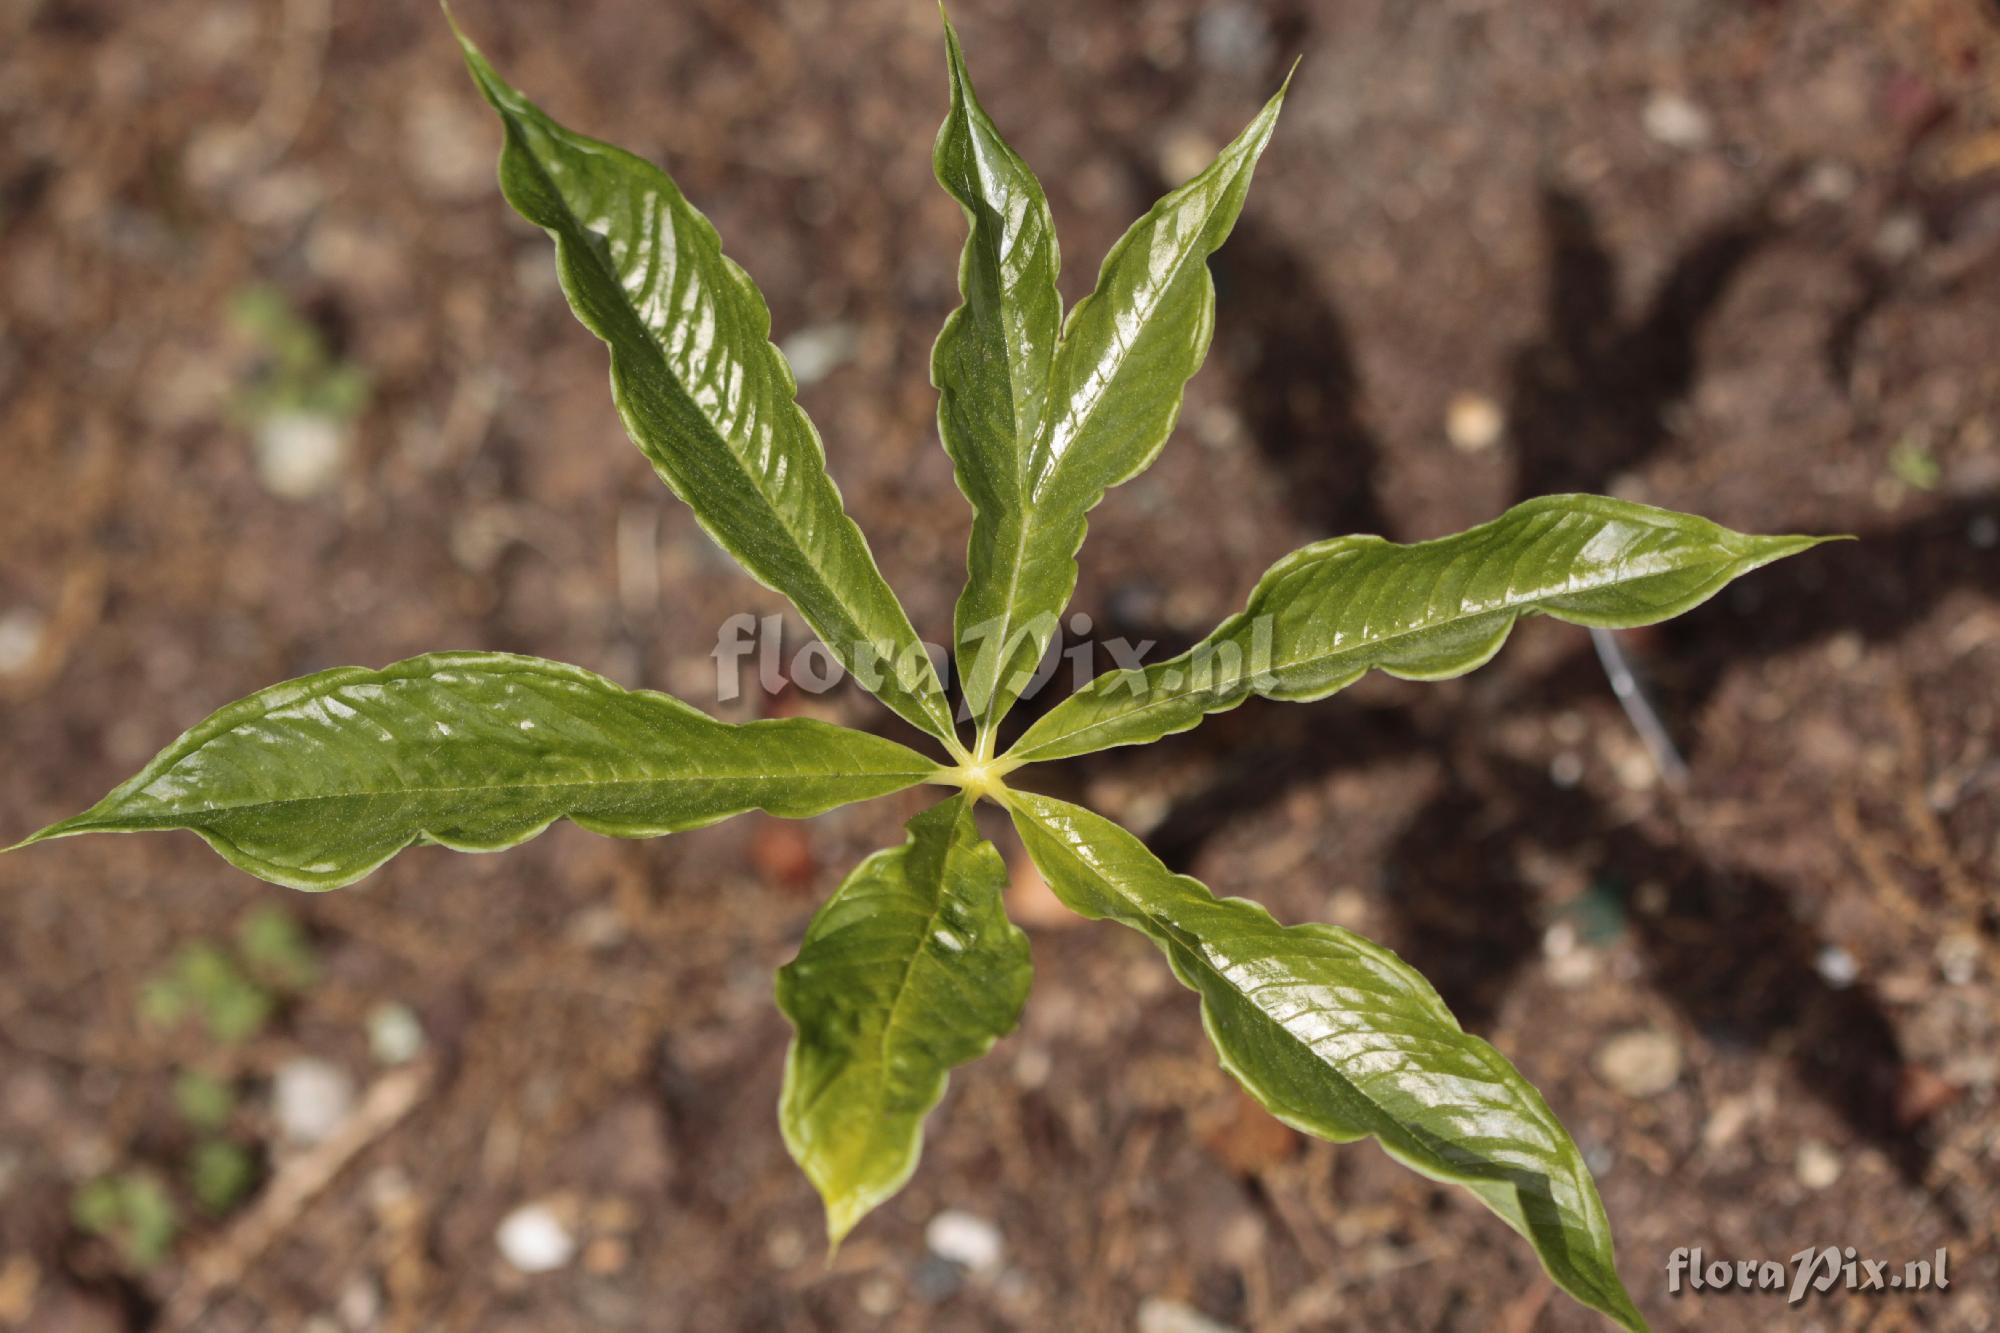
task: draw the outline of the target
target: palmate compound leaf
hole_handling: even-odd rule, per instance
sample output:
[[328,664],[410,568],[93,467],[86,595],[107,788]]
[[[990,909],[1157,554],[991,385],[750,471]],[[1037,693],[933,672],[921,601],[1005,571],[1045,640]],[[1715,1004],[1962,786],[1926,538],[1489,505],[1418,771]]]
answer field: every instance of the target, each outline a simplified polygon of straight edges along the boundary
[[268,881],[303,890],[333,889],[356,881],[412,843],[435,843],[458,851],[494,851],[517,845],[562,817],[607,836],[648,837],[699,827],[752,809],[798,818],[915,785],[936,771],[934,762],[892,741],[803,718],[724,724],[665,694],[626,690],[581,668],[503,653],[448,652],[411,658],[382,669],[336,668],[268,688],[215,712],[88,811],[42,830],[21,844],[84,833],[179,829],[195,831],[232,864]]
[[1301,1130],[1336,1142],[1372,1136],[1395,1158],[1428,1177],[1464,1186],[1531,1243],[1551,1278],[1574,1298],[1632,1330],[1645,1327],[1616,1273],[1609,1222],[1581,1153],[1540,1095],[1490,1044],[1463,1032],[1429,983],[1393,953],[1341,928],[1317,923],[1285,927],[1254,902],[1217,898],[1195,880],[1173,874],[1132,834],[1081,807],[1018,791],[1006,798],[1017,828],[1035,864],[1063,903],[1088,918],[1110,918],[1146,934],[1166,954],[1177,977],[1201,996],[1204,1024],[1225,1068],[1275,1116]]
[[1522,615],[1541,614],[1587,626],[1630,627],[1664,620],[1696,606],[1745,573],[1831,538],[1743,535],[1701,518],[1605,497],[1555,494],[1524,502],[1486,524],[1436,540],[1402,546],[1371,535],[1336,538],[1303,548],[1280,560],[1261,578],[1245,607],[1184,655],[1146,667],[1104,674],[1036,721],[1009,754],[1008,762],[1037,762],[1149,741],[1193,727],[1207,714],[1232,708],[1253,694],[1283,700],[1315,700],[1340,690],[1375,668],[1409,679],[1436,680],[1464,674],[1491,659]]
[[875,853],[858,867],[813,918],[797,957],[778,974],[777,1003],[797,1029],[787,1059],[780,1111],[786,1145],[824,1199],[830,1245],[836,1245],[863,1216],[902,1187],[918,1163],[925,1117],[943,1096],[950,1068],[980,1056],[1016,1024],[1029,989],[1031,969],[1027,939],[1006,917],[1001,901],[1007,878],[1001,854],[974,827],[971,797],[962,792],[911,819],[905,845]]
[[939,136],[934,165],[939,179],[967,210],[971,226],[959,274],[965,303],[948,321],[934,356],[933,376],[941,389],[940,428],[962,488],[975,509],[966,587],[955,609],[955,629],[965,693],[985,744],[1035,670],[1074,588],[1087,515],[1107,491],[1149,467],[1174,427],[1185,384],[1204,360],[1213,328],[1215,296],[1207,261],[1228,237],[1244,204],[1256,163],[1275,129],[1284,90],[1196,177],[1162,198],[1116,242],[1101,268],[1095,289],[1071,311],[1055,344],[1057,250],[1039,187],[978,106],[954,38],[949,39],[953,105]]
[[554,238],[561,284],[578,319],[610,347],[613,397],[631,437],[711,536],[756,578],[788,597],[821,640],[860,682],[906,719],[954,747],[958,745],[937,673],[826,470],[823,446],[796,402],[793,373],[769,339],[770,313],[749,275],[722,253],[716,231],[661,169],[616,147],[573,133],[550,119],[503,80],[461,33],[465,58],[476,82],[504,123],[501,188],[516,211]]

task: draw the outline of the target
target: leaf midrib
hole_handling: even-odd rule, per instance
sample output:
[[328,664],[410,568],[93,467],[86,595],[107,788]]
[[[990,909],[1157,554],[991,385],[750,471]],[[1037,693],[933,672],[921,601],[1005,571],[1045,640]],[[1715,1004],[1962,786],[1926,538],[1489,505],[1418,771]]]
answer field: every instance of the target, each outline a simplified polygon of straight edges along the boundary
[[[1072,448],[1054,459],[1043,481],[1029,490],[1025,470],[1032,458],[1033,448],[1020,456],[1017,466],[1017,493],[1029,498],[1024,521],[1016,526],[1018,535],[1011,561],[1007,595],[1004,602],[1006,619],[1004,631],[994,640],[998,663],[983,725],[988,727],[998,724],[994,714],[994,702],[999,696],[1001,685],[999,673],[1006,670],[1009,653],[1007,642],[1016,618],[1019,583],[1031,534],[1039,530],[1039,520],[1043,512],[1037,500],[1045,484],[1053,484],[1064,460],[1072,455],[1075,440],[1080,440],[1102,404],[1111,395],[1107,389],[1099,392],[1090,399],[1072,437]],[[1165,298],[1165,293],[1176,285],[1187,264],[1200,248],[1198,241],[1189,246],[1173,266],[1170,277],[1156,288],[1155,298],[1140,315],[1141,335],[1124,344],[1114,361],[1121,369],[1150,326],[1151,314]],[[1206,211],[1197,237],[1205,237],[1227,189],[1219,192]],[[1057,362],[1072,344],[1065,330],[1051,356],[1051,389],[1055,379]],[[1045,393],[1042,418],[1037,424],[1037,440],[1048,425],[1047,398]],[[1069,322],[1098,294],[1094,292],[1069,313]],[[1073,550],[1067,556],[1073,567],[1075,554]],[[1205,264],[1209,252],[1202,252],[1200,258]],[[1085,506],[1081,512],[1086,514],[1091,506]]]
[[763,780],[794,780],[803,782],[855,778],[921,778],[926,770],[894,771],[841,771],[820,773],[768,772],[713,773],[588,781],[516,782],[474,785],[404,787],[392,790],[341,791],[292,797],[280,797],[178,810],[175,817],[188,817],[306,803],[404,796],[438,795],[477,792],[518,792],[601,787],[694,785]]
[[[1599,591],[1663,574],[1734,563],[1742,557],[1731,556],[1712,560],[1696,561],[1654,573],[1579,585],[1556,593],[1542,593],[1519,604],[1504,604],[1477,612],[1456,614],[1434,622],[1352,643],[1337,650],[1294,659],[1278,665],[1274,670],[1308,669],[1342,657],[1448,627],[1456,623],[1495,613],[1512,613],[1509,630],[1522,616],[1540,611],[1540,603],[1558,597]],[[1206,690],[1190,687],[1153,699],[1125,711],[1055,735],[1023,755],[1024,762],[1033,762],[1033,755],[1049,746],[1087,735],[1091,732],[1147,716],[1152,712],[1208,692],[1221,693],[1220,684]],[[1223,641],[1212,637],[1187,652],[1154,667],[1139,669],[1142,675],[1162,671],[1191,659],[1196,651]],[[1131,674],[1128,670],[1110,673],[1101,679],[1114,681]],[[1096,684],[1095,679],[1073,698],[1083,698]],[[1240,674],[1226,684],[1246,679]],[[1252,608],[1247,607],[1243,615],[1248,616]]]

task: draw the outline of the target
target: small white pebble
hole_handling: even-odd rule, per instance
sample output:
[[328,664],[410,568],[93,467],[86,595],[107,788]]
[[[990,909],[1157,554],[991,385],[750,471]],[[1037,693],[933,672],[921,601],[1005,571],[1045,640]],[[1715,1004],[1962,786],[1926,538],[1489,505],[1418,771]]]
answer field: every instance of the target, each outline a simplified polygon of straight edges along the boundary
[[1550,764],[1550,779],[1558,788],[1567,789],[1575,787],[1582,779],[1584,772],[1584,763],[1581,757],[1573,752],[1565,751],[1555,755]]
[[1629,1096],[1640,1098],[1655,1096],[1666,1091],[1678,1080],[1682,1065],[1680,1046],[1672,1035],[1659,1030],[1634,1030],[1612,1038],[1596,1052],[1594,1063],[1598,1073],[1608,1084]]
[[795,1228],[779,1227],[770,1232],[766,1240],[766,1254],[773,1265],[779,1268],[792,1268],[805,1260],[809,1253],[809,1245],[805,1236]]
[[1641,746],[1634,745],[1624,748],[1616,755],[1612,767],[1621,786],[1632,791],[1647,791],[1656,786],[1659,778],[1659,769],[1651,754]]
[[1844,1163],[1837,1151],[1822,1141],[1808,1140],[1800,1145],[1796,1156],[1795,1169],[1798,1179],[1809,1189],[1822,1190],[1836,1183],[1843,1173]]
[[862,1282],[856,1290],[856,1303],[863,1313],[877,1319],[883,1319],[894,1313],[902,1303],[902,1297],[895,1283],[887,1278],[878,1276]]
[[338,1315],[344,1328],[358,1333],[374,1328],[380,1320],[384,1303],[382,1290],[370,1276],[362,1274],[350,1279],[341,1291],[337,1304]]
[[1938,941],[1934,953],[1942,976],[1949,985],[1964,985],[1970,983],[1976,975],[1981,946],[1977,938],[1967,932],[1960,931],[1948,934]]
[[1683,95],[1663,91],[1654,94],[1645,105],[1642,118],[1645,130],[1654,140],[1670,147],[1685,150],[1697,149],[1707,144],[1711,136],[1711,122],[1706,112]]
[[1482,395],[1462,393],[1452,398],[1447,408],[1445,425],[1448,441],[1461,452],[1474,453],[1484,451],[1498,442],[1505,431],[1506,423],[1504,412],[1496,402]]
[[998,1227],[988,1220],[960,1210],[944,1210],[933,1216],[925,1228],[925,1243],[933,1254],[978,1274],[989,1274],[1000,1269],[1004,1255],[1004,1244]]
[[282,1137],[292,1144],[303,1146],[325,1141],[346,1120],[354,1103],[354,1082],[344,1069],[326,1060],[307,1056],[290,1059],[276,1070],[273,1091],[274,1114]]
[[1812,198],[1825,203],[1841,203],[1850,198],[1858,187],[1859,179],[1853,168],[1844,162],[1829,159],[1816,162],[1805,177],[1805,189]]
[[799,330],[784,340],[781,350],[792,369],[796,381],[802,386],[817,383],[854,357],[858,342],[854,328],[849,324],[835,323],[814,326]]
[[0,614],[0,675],[15,674],[27,668],[39,653],[45,627],[43,618],[31,608],[21,607]]
[[508,1264],[522,1273],[537,1274],[558,1270],[568,1265],[576,1253],[576,1240],[570,1231],[547,1205],[536,1203],[522,1206],[507,1215],[496,1231],[496,1243]]
[[255,456],[259,477],[269,491],[285,499],[304,500],[328,491],[339,479],[347,457],[347,432],[340,422],[320,414],[291,412],[273,415],[258,426],[255,437]]
[[1045,1085],[1052,1071],[1053,1063],[1049,1052],[1043,1047],[1024,1043],[1019,1049],[1013,1067],[1014,1078],[1019,1086],[1029,1089],[1036,1089]]
[[1137,1321],[1138,1333],[1235,1333],[1232,1328],[1183,1303],[1152,1296],[1141,1303]]
[[367,1018],[368,1037],[371,1053],[378,1062],[387,1065],[404,1064],[415,1058],[423,1050],[426,1039],[420,1020],[408,1006],[396,1001],[385,1001],[372,1007]]
[[1873,239],[1872,247],[1877,258],[1889,264],[1896,264],[1912,258],[1922,247],[1925,239],[1924,222],[1913,212],[1904,211],[1893,214],[1884,220]]
[[1829,987],[1838,990],[1846,989],[1854,983],[1859,974],[1858,963],[1850,952],[1836,945],[1827,945],[1819,951],[1815,964],[1816,971]]

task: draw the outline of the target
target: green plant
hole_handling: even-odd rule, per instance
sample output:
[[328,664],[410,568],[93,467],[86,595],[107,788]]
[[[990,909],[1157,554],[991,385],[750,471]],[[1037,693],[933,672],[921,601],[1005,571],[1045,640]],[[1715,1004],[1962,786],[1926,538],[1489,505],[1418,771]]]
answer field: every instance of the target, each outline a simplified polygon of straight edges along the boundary
[[236,1044],[259,1034],[273,1012],[276,1002],[270,992],[246,975],[231,955],[210,943],[200,942],[179,949],[167,967],[146,982],[139,995],[141,1019],[156,1027],[176,1027],[189,1017],[200,1019],[209,1036],[220,1044]]
[[150,978],[141,989],[138,1004],[140,1019],[153,1027],[172,1028],[191,1018],[198,1018],[212,1040],[229,1046],[258,1036],[277,1010],[281,997],[306,989],[317,975],[317,957],[299,925],[287,910],[268,904],[250,913],[237,927],[233,950],[203,939],[179,948],[167,966]]
[[133,1169],[98,1177],[78,1189],[71,1199],[72,1218],[78,1227],[111,1243],[130,1265],[143,1269],[156,1265],[168,1254],[179,1231],[179,1211],[165,1186],[148,1171]]
[[1209,342],[1215,299],[1206,261],[1231,231],[1284,99],[1283,89],[1205,171],[1158,201],[1107,255],[1092,294],[1062,314],[1057,245],[1041,187],[981,109],[948,26],[950,108],[934,149],[935,174],[969,219],[956,309],[934,348],[940,432],[974,516],[954,639],[972,737],[962,741],[936,669],[842,504],[754,286],[670,179],[650,164],[549,120],[464,42],[469,70],[505,128],[499,179],[510,203],[553,238],[562,285],[579,319],[610,347],[612,391],[630,435],[714,540],[793,604],[849,672],[950,755],[942,764],[893,741],[802,718],[727,725],[661,693],[628,691],[575,666],[486,652],[433,653],[376,670],[343,667],[273,687],[219,710],[90,809],[26,841],[98,831],[189,829],[250,874],[304,890],[349,885],[415,842],[483,852],[516,845],[561,818],[614,837],[666,835],[753,809],[796,818],[929,782],[957,791],[909,822],[907,842],[867,858],[820,909],[776,989],[794,1028],[780,1110],[785,1141],[824,1199],[832,1244],[908,1179],[950,1069],[987,1049],[1016,1022],[1030,982],[1028,944],[1002,911],[1003,859],[972,818],[981,798],[1005,810],[1054,893],[1079,914],[1122,922],[1155,942],[1200,1006],[1223,1065],[1276,1117],[1335,1142],[1369,1137],[1423,1175],[1463,1186],[1527,1239],[1556,1283],[1628,1328],[1643,1325],[1615,1271],[1609,1225],[1584,1158],[1540,1095],[1492,1046],[1462,1031],[1429,984],[1388,950],[1329,924],[1281,925],[1261,907],[1169,872],[1140,840],[1095,813],[1012,785],[1022,765],[1157,739],[1251,698],[1317,700],[1377,669],[1416,680],[1452,677],[1486,662],[1524,614],[1608,627],[1643,625],[1690,609],[1744,573],[1821,539],[1744,536],[1699,518],[1574,494],[1533,499],[1468,532],[1412,546],[1352,535],[1308,546],[1276,563],[1239,613],[1178,658],[1101,677],[1036,721],[1009,752],[996,755],[996,731],[1046,649],[1074,586],[1087,512],[1161,449]]
[[281,291],[264,285],[241,289],[230,301],[230,325],[259,352],[258,363],[247,383],[240,387],[232,404],[233,414],[248,425],[286,414],[303,414],[345,421],[358,415],[366,406],[371,391],[365,370],[338,359],[315,326],[298,312]]

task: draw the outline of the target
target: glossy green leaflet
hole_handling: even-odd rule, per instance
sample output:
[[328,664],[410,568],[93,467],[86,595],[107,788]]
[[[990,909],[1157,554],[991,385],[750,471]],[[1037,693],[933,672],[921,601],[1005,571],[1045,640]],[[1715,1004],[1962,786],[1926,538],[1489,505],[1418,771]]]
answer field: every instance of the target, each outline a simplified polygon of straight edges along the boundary
[[1032,976],[1026,939],[1004,914],[1005,862],[973,818],[982,798],[1006,810],[1034,863],[1067,907],[1139,931],[1192,991],[1224,1067],[1285,1123],[1332,1141],[1369,1137],[1417,1172],[1461,1186],[1524,1237],[1557,1285],[1624,1327],[1644,1326],[1616,1273],[1609,1224],[1584,1158],[1546,1102],[1496,1049],[1463,1031],[1425,980],[1386,949],[1331,925],[1281,925],[1260,907],[1172,873],[1134,836],[1092,812],[1009,786],[1022,765],[1159,739],[1251,698],[1317,700],[1376,670],[1421,680],[1461,675],[1492,657],[1520,617],[1539,614],[1590,626],[1641,626],[1689,610],[1744,574],[1820,539],[1747,536],[1691,516],[1595,496],[1548,495],[1457,535],[1412,545],[1346,535],[1295,551],[1260,579],[1242,611],[1181,657],[1102,677],[1039,719],[1006,755],[994,743],[1072,594],[1089,510],[1159,455],[1209,343],[1216,303],[1207,260],[1226,241],[1281,112],[1282,88],[1211,165],[1148,209],[1106,256],[1093,291],[1065,315],[1057,288],[1059,252],[1043,189],[979,104],[957,37],[946,27],[948,110],[932,154],[938,181],[966,213],[960,296],[933,352],[940,435],[973,516],[954,637],[970,737],[961,737],[944,686],[832,480],[755,286],[663,170],[562,126],[525,99],[461,36],[468,68],[504,130],[499,182],[512,206],[552,237],[562,286],[579,320],[608,347],[614,399],[633,440],[710,536],[764,583],[786,595],[837,658],[893,710],[943,745],[943,761],[875,736],[805,719],[728,725],[663,694],[627,690],[578,667],[497,653],[439,652],[378,669],[340,668],[272,687],[218,710],[93,806],[20,844],[95,832],[190,829],[240,869],[282,885],[320,891],[352,883],[413,843],[484,852],[516,845],[561,818],[614,837],[657,837],[756,809],[794,819],[927,783],[957,790],[909,822],[907,842],[866,858],[819,909],[776,991],[794,1030],[779,1115],[786,1144],[823,1198],[834,1243],[907,1182],[950,1071],[980,1055],[1016,1024]]

